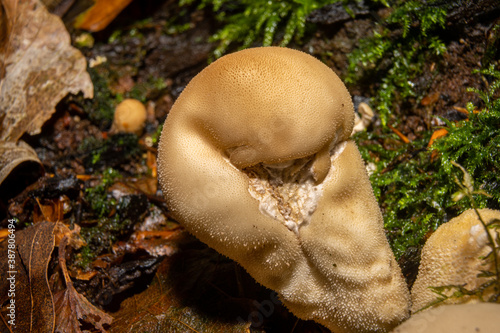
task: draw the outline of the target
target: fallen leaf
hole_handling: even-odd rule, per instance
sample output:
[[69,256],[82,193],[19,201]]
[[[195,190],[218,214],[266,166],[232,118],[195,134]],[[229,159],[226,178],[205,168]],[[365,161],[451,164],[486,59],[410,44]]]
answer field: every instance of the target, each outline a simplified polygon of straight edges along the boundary
[[436,103],[439,99],[441,95],[439,92],[435,92],[435,93],[425,96],[421,101],[421,105],[426,106]]
[[85,97],[93,97],[93,86],[89,75],[86,70],[86,60],[78,50],[70,45],[70,37],[62,21],[57,16],[50,14],[44,6],[37,0],[20,1],[16,0],[0,0],[0,4],[3,8],[2,25],[3,36],[0,36],[0,98],[0,118],[2,122],[0,126],[0,141],[15,142],[26,132],[32,135],[40,133],[41,127],[44,123],[55,111],[56,104],[68,93],[76,94],[81,90]]
[[143,193],[149,196],[155,196],[157,192],[158,183],[157,178],[153,176],[149,177],[150,176],[145,176],[135,179],[134,179],[127,181],[125,185],[139,192],[139,193]]
[[101,332],[107,332],[102,325],[110,325],[113,319],[112,317],[96,307],[92,304],[83,296],[76,291],[67,271],[65,255],[66,255],[66,248],[70,240],[69,236],[65,236],[60,242],[59,253],[59,264],[62,271],[66,285],[66,289],[61,291],[54,295],[54,301],[56,317],[56,332],[67,333],[78,333],[82,332],[80,328],[80,320],[88,323],[92,325]]
[[72,283],[70,283],[65,290],[59,292],[54,296],[54,300],[56,315],[56,332],[66,333],[81,332],[79,319],[86,322],[93,324],[95,328],[102,332],[107,332],[102,326],[106,324],[109,325],[112,321],[112,317],[97,308],[93,305],[83,296],[76,291]]
[[[65,213],[69,210],[70,204],[70,199],[65,195],[59,195],[61,196],[51,199],[41,199],[37,197],[34,198],[37,204],[33,212],[33,222],[36,223],[42,221],[48,221],[61,222],[63,219]],[[71,232],[70,231],[66,226],[67,232]]]
[[75,278],[79,280],[88,281],[98,274],[98,272],[96,271],[91,271],[85,272],[79,269],[75,277]]
[[82,29],[94,32],[99,31],[107,27],[110,22],[132,1],[130,0],[97,0],[94,6],[92,6],[89,10],[82,14],[78,17],[75,23],[75,28]]
[[7,142],[3,141],[5,142],[0,142],[0,185],[16,167],[25,162],[34,162],[40,165],[40,170],[42,169],[42,165],[40,161],[37,156],[36,152],[27,144],[23,141],[15,142]]
[[434,131],[432,135],[428,144],[428,147],[431,147],[435,140],[448,134],[448,130],[444,128]]
[[410,141],[407,136],[406,136],[397,129],[390,125],[388,125],[389,129],[391,129],[402,141],[406,143],[410,143]]
[[464,114],[468,116],[469,114],[468,110],[462,107],[457,106],[453,106],[453,110],[454,108],[455,110]]
[[6,229],[1,229],[0,232],[0,243],[4,241],[8,237],[9,233],[9,229],[5,228]]
[[163,256],[170,256],[177,252],[178,248],[177,243],[178,239],[182,238],[185,229],[179,228],[172,230],[142,231],[137,231],[132,234],[128,242],[119,242],[113,247],[114,251],[122,251],[127,250],[131,252],[142,250],[146,251],[150,255],[154,257]]
[[[53,231],[56,224],[51,222],[42,222],[15,233],[16,252],[13,266],[8,265],[6,260],[0,260],[0,268],[2,272],[14,277],[15,282],[14,295],[11,299],[15,299],[15,332],[52,332],[54,328],[54,311],[52,297],[47,278],[47,269],[54,246],[54,238]],[[0,279],[0,300],[2,304],[9,301],[7,290],[12,290],[10,283],[7,279]],[[7,253],[5,240],[0,246],[3,253]],[[4,318],[8,318],[5,314],[1,314]]]
[[184,303],[174,291],[174,287],[172,279],[167,278],[177,268],[173,268],[171,257],[167,257],[160,265],[153,281],[149,287],[141,293],[127,299],[121,304],[120,309],[115,315],[115,320],[109,332],[120,332],[118,333],[135,332],[217,332],[238,333],[249,332],[250,323],[244,320],[225,321],[208,315],[195,307],[191,307],[183,304]]

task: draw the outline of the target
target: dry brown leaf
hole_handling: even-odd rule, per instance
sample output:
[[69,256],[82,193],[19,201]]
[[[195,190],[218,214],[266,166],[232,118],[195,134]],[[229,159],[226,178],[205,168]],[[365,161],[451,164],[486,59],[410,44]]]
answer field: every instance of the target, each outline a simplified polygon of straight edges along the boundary
[[441,129],[434,131],[429,141],[428,146],[429,147],[431,147],[433,145],[434,141],[448,134],[448,130],[445,128],[441,128]]
[[99,31],[107,27],[110,22],[133,0],[97,0],[94,6],[80,16],[75,24],[75,28],[83,29],[94,32]]
[[57,103],[68,93],[76,94],[81,91],[89,98],[93,96],[93,87],[89,75],[86,71],[86,60],[79,51],[71,46],[70,37],[63,23],[57,16],[50,14],[38,0],[0,0],[0,5],[4,8],[0,12],[0,62],[0,118],[2,122],[0,126],[0,141],[8,141],[15,142],[26,132],[31,135],[38,134],[44,122],[51,117]]
[[[179,227],[178,229],[169,230],[135,231],[127,242],[118,242],[113,245],[113,251],[118,253],[121,252],[131,252],[146,251],[149,255],[154,257],[165,256],[170,256],[174,254],[178,251],[178,241],[184,237],[185,230]],[[94,268],[98,262],[94,261]]]
[[250,323],[242,320],[229,322],[224,320],[220,320],[216,317],[210,316],[195,307],[191,307],[187,305],[183,305],[184,302],[174,290],[175,286],[173,279],[167,277],[172,276],[172,271],[175,270],[172,266],[172,257],[166,257],[160,265],[152,282],[146,290],[127,299],[121,305],[119,311],[115,313],[115,319],[109,332],[123,333],[146,332],[216,332],[239,333],[249,332]]
[[2,183],[7,177],[16,167],[22,163],[30,161],[37,163],[41,165],[36,153],[30,146],[23,141],[16,142],[0,142],[0,183]]
[[53,230],[56,224],[51,222],[43,222],[22,231],[27,231],[17,236],[19,253],[25,267],[28,267],[29,276],[29,284],[31,300],[30,308],[31,318],[31,332],[52,332],[54,325],[54,312],[53,307],[52,294],[49,287],[47,275],[47,269],[54,246],[54,239]]
[[436,103],[439,99],[441,95],[440,92],[435,92],[435,93],[425,96],[421,101],[421,105],[426,106]]
[[65,258],[66,248],[69,241],[69,236],[65,236],[60,242],[59,253],[59,262],[66,284],[66,289],[54,295],[54,299],[56,318],[56,332],[67,333],[81,333],[80,326],[80,320],[84,321],[92,325],[101,332],[106,332],[102,325],[111,325],[113,318],[93,305],[83,296],[76,291],[70,278],[67,271]]
[[[47,273],[47,269],[54,246],[54,238],[53,231],[56,224],[51,222],[42,222],[15,233],[16,251],[15,268],[9,267],[3,261],[1,266],[2,272],[15,271],[15,305],[15,332],[52,332],[54,327],[54,311],[51,292],[48,284]],[[7,300],[8,294],[3,292],[9,287],[7,279],[0,280],[1,303]],[[4,240],[2,247],[6,245]]]
[[392,125],[387,125],[389,129],[390,129],[397,135],[398,135],[401,140],[406,143],[410,143],[410,141],[406,135],[405,135],[397,129],[391,126]]
[[66,333],[81,332],[79,319],[94,325],[94,327],[102,332],[106,332],[102,325],[107,324],[111,324],[113,318],[97,308],[93,305],[83,296],[76,291],[71,282],[65,290],[61,291],[54,295],[54,300],[56,316],[56,332]]

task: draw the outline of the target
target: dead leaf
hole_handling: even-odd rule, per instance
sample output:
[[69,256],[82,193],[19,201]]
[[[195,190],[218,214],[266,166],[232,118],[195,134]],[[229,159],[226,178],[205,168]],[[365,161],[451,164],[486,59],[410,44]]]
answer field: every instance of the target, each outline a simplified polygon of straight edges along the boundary
[[455,110],[464,114],[468,116],[469,114],[468,110],[462,107],[457,106],[453,106],[453,110],[454,108]]
[[[52,332],[54,328],[54,311],[52,297],[47,278],[47,269],[54,246],[54,238],[53,231],[56,224],[51,222],[42,222],[15,233],[16,253],[14,267],[8,266],[5,260],[1,260],[0,269],[4,272],[14,272],[15,280],[15,294],[13,298],[15,301],[15,332]],[[9,283],[5,278],[0,281],[1,303],[7,301],[8,294],[4,291],[11,289]],[[8,243],[4,241],[0,247],[6,247]],[[1,253],[8,253],[3,248]]]
[[0,243],[7,239],[7,238],[9,234],[9,229],[5,228],[6,229],[1,229],[0,232]]
[[435,140],[448,134],[448,130],[444,128],[441,128],[441,129],[434,131],[429,141],[428,146],[429,147],[431,147]]
[[156,177],[150,176],[152,177],[146,176],[140,178],[134,179],[127,181],[125,185],[139,192],[139,193],[143,193],[149,196],[155,196],[157,192],[158,182]]
[[85,281],[89,281],[90,280],[98,274],[98,272],[96,271],[89,271],[85,272],[81,270],[78,270],[76,275],[75,278],[79,280]]
[[173,290],[172,279],[167,278],[171,273],[172,269],[171,257],[167,257],[160,265],[153,281],[149,287],[141,293],[127,299],[122,304],[119,311],[115,315],[115,320],[109,332],[120,332],[118,333],[131,332],[219,332],[238,333],[249,332],[250,323],[245,320],[229,322],[209,316],[194,307],[184,306],[183,302]]
[[59,253],[59,262],[64,278],[66,285],[66,289],[54,295],[54,299],[56,318],[56,332],[67,333],[80,333],[80,320],[88,323],[92,325],[101,332],[106,332],[102,325],[111,325],[113,318],[93,305],[83,296],[78,293],[75,289],[67,271],[65,258],[66,250],[69,241],[69,237],[65,236],[60,242]]
[[32,135],[39,133],[44,122],[51,117],[57,103],[68,93],[76,94],[81,91],[89,98],[93,96],[93,87],[89,75],[86,70],[86,60],[79,51],[71,46],[70,37],[63,23],[57,16],[50,14],[44,6],[37,0],[20,1],[16,0],[0,0],[4,15],[0,33],[4,34],[0,44],[0,118],[2,122],[0,126],[0,141],[8,141],[15,142],[26,132]]
[[112,321],[112,317],[97,308],[93,305],[83,296],[75,290],[72,283],[68,284],[66,289],[58,293],[54,296],[54,300],[56,315],[56,332],[66,333],[81,332],[79,319],[92,324],[101,332],[107,332],[103,327],[104,323],[109,325]]
[[410,143],[410,141],[406,135],[405,135],[397,129],[390,125],[388,125],[388,128],[392,130],[402,141],[406,143]]
[[97,0],[94,6],[93,6],[87,11],[79,16],[76,21],[75,26],[77,28],[86,30],[94,32],[99,31],[107,27],[110,22],[132,1],[130,0]]
[[[31,161],[39,164],[41,169],[42,164],[38,158],[36,152],[27,144],[23,141],[15,142],[0,142],[0,183],[2,183],[13,170],[22,163]],[[0,114],[1,117],[1,111]]]
[[128,242],[119,242],[113,246],[113,251],[126,251],[133,252],[143,250],[153,257],[164,256],[170,256],[177,252],[178,248],[177,244],[179,239],[183,238],[184,229],[180,227],[179,228],[171,230],[141,231],[137,231],[132,234]]
[[[59,195],[61,196],[51,199],[42,199],[35,197],[36,204],[35,208],[33,212],[33,222],[36,223],[42,221],[48,221],[61,222],[63,219],[65,213],[69,210],[70,204],[70,199],[65,195]],[[71,232],[70,231],[66,226],[67,232]],[[55,246],[58,246],[58,241]]]
[[435,93],[425,96],[421,101],[421,105],[426,106],[436,103],[439,99],[441,95],[439,92],[435,92]]

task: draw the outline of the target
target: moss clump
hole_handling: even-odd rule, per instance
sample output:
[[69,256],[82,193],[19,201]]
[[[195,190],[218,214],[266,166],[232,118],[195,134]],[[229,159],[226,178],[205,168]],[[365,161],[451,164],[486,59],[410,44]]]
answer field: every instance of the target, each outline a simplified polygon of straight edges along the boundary
[[96,185],[86,188],[84,199],[88,207],[90,212],[87,218],[87,224],[91,223],[91,226],[82,227],[80,233],[87,245],[80,250],[76,257],[80,267],[84,267],[89,263],[98,255],[105,252],[109,252],[113,243],[130,235],[133,226],[148,209],[148,203],[147,199],[144,195],[128,194],[122,195],[118,201],[110,192],[110,188],[121,176],[116,170],[109,168],[102,173],[102,177]]
[[[276,42],[282,46],[288,45],[294,38],[298,40],[304,35],[306,27],[306,18],[313,10],[321,8],[329,4],[340,2],[346,3],[350,1],[332,0],[287,0],[279,1],[257,0],[241,0],[237,1],[221,0],[199,0],[200,7],[211,6],[220,22],[225,25],[211,38],[219,44],[214,53],[216,57],[222,56],[230,44],[237,43],[243,48],[249,47],[254,43],[258,43],[264,46],[269,46]],[[180,5],[192,4],[196,0],[181,0]],[[280,35],[279,41],[275,40]]]
[[135,157],[138,156],[142,149],[138,142],[138,138],[137,135],[129,133],[121,133],[112,136],[106,139],[101,139],[93,137],[84,138],[78,149],[78,153],[82,156],[85,167],[90,171],[103,169],[106,167],[118,167],[121,165],[126,163]]
[[81,102],[86,113],[88,114],[89,118],[93,123],[98,125],[101,130],[108,130],[113,120],[114,110],[115,103],[114,105],[113,97],[109,88],[108,83],[104,77],[100,75],[95,68],[89,68],[88,71],[94,86],[94,99],[85,99]]
[[363,157],[377,166],[371,177],[372,186],[383,211],[385,227],[388,231],[388,238],[397,257],[401,256],[409,248],[413,246],[422,247],[426,234],[472,206],[468,198],[459,202],[452,201],[457,187],[455,179],[461,177],[461,170],[452,163],[458,163],[466,169],[480,189],[491,194],[491,196],[477,196],[476,201],[477,207],[500,209],[500,100],[497,95],[500,85],[500,72],[490,69],[481,71],[481,74],[496,79],[485,92],[478,92],[486,107],[478,112],[474,112],[475,108],[471,103],[468,107],[470,116],[467,120],[454,123],[448,122],[448,135],[435,141],[432,147],[427,147],[432,132],[425,132],[421,139],[405,145],[393,134],[360,133],[356,135]]
[[114,183],[117,178],[122,176],[115,170],[111,168],[107,168],[102,174],[102,178],[100,183],[94,187],[86,188],[85,193],[84,199],[89,205],[92,211],[100,218],[108,216],[116,205],[116,200],[110,197],[108,193],[108,188]]
[[349,54],[349,73],[346,81],[352,83],[358,81],[364,76],[373,77],[379,86],[374,97],[383,126],[386,125],[393,111],[395,101],[403,102],[409,97],[417,95],[413,81],[417,76],[422,74],[423,64],[441,55],[446,52],[446,46],[438,35],[444,31],[446,22],[447,4],[440,1],[395,1],[391,6],[393,12],[374,30],[373,35],[360,41],[359,47]]

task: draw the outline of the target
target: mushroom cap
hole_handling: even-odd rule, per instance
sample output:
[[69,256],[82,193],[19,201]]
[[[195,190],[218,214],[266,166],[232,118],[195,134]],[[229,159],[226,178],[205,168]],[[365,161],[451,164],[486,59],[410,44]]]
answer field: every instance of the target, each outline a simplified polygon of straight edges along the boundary
[[192,121],[204,131],[206,138],[210,140],[229,157],[232,163],[240,169],[259,163],[277,163],[310,155],[317,152],[326,145],[333,144],[346,140],[350,135],[354,121],[354,110],[350,95],[342,82],[333,71],[314,57],[302,52],[286,48],[272,47],[264,47],[245,50],[227,55],[217,60],[201,72],[190,82],[176,102],[172,111],[182,108],[184,114],[197,115]]
[[135,99],[125,99],[116,106],[115,111],[113,122],[112,129],[117,132],[134,133],[140,135],[144,129],[147,113],[145,106],[139,101]]
[[392,331],[392,333],[418,333],[422,332],[431,333],[464,333],[475,332],[490,333],[499,332],[500,328],[500,304],[492,303],[477,303],[472,304],[446,305],[426,310],[413,315],[406,321]]
[[300,51],[274,47],[248,49],[224,56],[207,67],[190,82],[174,104],[163,127],[158,152],[158,171],[160,183],[169,208],[185,228],[206,244],[241,264],[254,279],[263,285],[278,292],[283,303],[299,318],[316,320],[337,333],[385,331],[395,326],[409,314],[409,294],[400,270],[391,251],[383,230],[383,221],[360,155],[355,143],[348,141],[353,125],[354,112],[349,93],[338,77],[320,61]]
[[[412,311],[414,312],[426,306],[437,299],[438,295],[428,288],[451,285],[463,285],[471,291],[489,279],[477,277],[481,270],[489,270],[493,269],[492,263],[485,264],[480,258],[492,250],[487,244],[487,235],[474,210],[470,209],[440,226],[429,238],[423,247],[418,275],[412,288]],[[495,219],[500,219],[500,211],[488,209],[480,209],[479,212],[485,222]],[[450,304],[455,303],[478,302],[477,297],[464,296],[458,299],[449,299],[444,302]],[[484,296],[488,296],[487,290]]]

